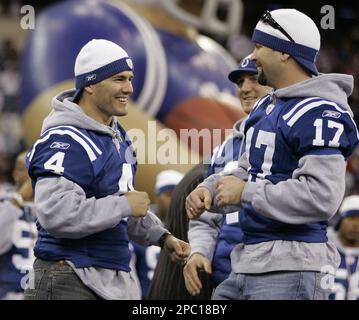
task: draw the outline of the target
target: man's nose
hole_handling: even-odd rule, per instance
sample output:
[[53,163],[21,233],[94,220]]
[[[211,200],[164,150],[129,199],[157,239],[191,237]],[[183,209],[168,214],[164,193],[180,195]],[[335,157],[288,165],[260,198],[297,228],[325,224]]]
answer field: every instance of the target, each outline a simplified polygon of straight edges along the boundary
[[251,56],[251,61],[252,59],[255,63],[257,59],[257,50],[255,47],[254,49],[250,56]]
[[248,80],[250,79],[245,78],[243,81],[241,88],[242,92],[247,92],[251,91],[251,81]]
[[123,86],[122,91],[127,94],[131,95],[133,92],[133,86],[131,81],[127,81],[125,85]]

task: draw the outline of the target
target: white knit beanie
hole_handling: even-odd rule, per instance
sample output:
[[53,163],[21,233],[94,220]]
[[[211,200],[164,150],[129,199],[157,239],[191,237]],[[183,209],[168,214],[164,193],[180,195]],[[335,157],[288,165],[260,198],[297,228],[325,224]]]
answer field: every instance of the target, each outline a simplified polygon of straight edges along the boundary
[[184,175],[181,173],[175,170],[164,170],[157,175],[156,179],[156,183],[155,187],[156,191],[156,195],[158,195],[163,192],[168,191],[172,191],[176,186],[182,179]]
[[133,72],[133,64],[126,51],[118,45],[113,42],[103,39],[93,39],[83,46],[76,58],[74,69],[76,84],[76,92],[74,96],[74,102],[78,98],[83,88],[92,84],[95,84],[116,74],[128,70]]
[[335,228],[338,231],[342,220],[346,217],[353,216],[359,216],[359,196],[357,195],[352,195],[347,197],[343,200],[343,201],[341,206],[339,210],[339,218],[336,223]]
[[294,41],[293,42],[283,33],[261,18],[261,19],[256,26],[252,36],[252,41],[263,45],[278,51],[290,54],[300,65],[311,73],[311,74],[318,75],[318,71],[315,64],[318,53],[320,49],[320,34],[318,29],[314,22],[311,18],[299,11],[294,9],[279,9],[270,12],[270,14],[275,21],[283,28]]

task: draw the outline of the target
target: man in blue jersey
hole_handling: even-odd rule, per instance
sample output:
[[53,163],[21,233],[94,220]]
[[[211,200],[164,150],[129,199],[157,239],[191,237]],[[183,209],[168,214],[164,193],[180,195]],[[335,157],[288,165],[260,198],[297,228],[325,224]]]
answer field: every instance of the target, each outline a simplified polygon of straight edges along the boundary
[[136,158],[130,140],[115,116],[125,116],[127,112],[127,104],[133,91],[132,80],[134,76],[132,61],[124,49],[111,41],[95,38],[82,47],[76,59],[75,66],[76,90],[68,90],[57,95],[52,102],[53,110],[44,121],[40,138],[34,144],[27,158],[29,173],[32,179],[35,191],[35,204],[37,209],[39,237],[34,250],[37,259],[34,263],[34,286],[25,291],[25,299],[140,299],[140,291],[129,267],[130,258],[129,239],[144,245],[153,244],[163,246],[174,260],[183,260],[189,254],[189,245],[174,237],[163,228],[158,218],[148,211],[149,201],[147,193],[135,191],[133,186],[136,169]]
[[36,215],[33,203],[33,193],[31,185],[31,181],[26,170],[26,152],[21,152],[16,158],[15,166],[13,172],[13,176],[15,183],[16,191],[6,194],[0,195],[0,299],[9,300],[19,300],[24,298],[24,289],[30,277],[27,273],[31,270],[34,259],[33,250],[37,236],[37,232],[35,222]]
[[341,258],[340,265],[336,273],[334,289],[329,299],[342,300],[359,300],[359,195],[352,195],[345,198],[339,211],[339,218],[336,222],[335,228],[336,232],[332,231],[327,235],[335,244],[338,249]]
[[[232,273],[215,291],[213,299],[328,299],[330,287],[326,285],[339,266],[339,254],[334,244],[327,239],[326,233],[328,221],[337,211],[344,195],[346,159],[351,155],[358,142],[358,133],[347,99],[353,89],[353,77],[348,75],[330,74],[319,75],[315,62],[320,46],[320,32],[311,18],[294,9],[280,9],[264,13],[257,24],[252,37],[256,47],[251,57],[256,62],[259,75],[259,83],[271,86],[276,90],[261,99],[251,113],[245,124],[244,131],[246,148],[238,163],[239,167],[229,175],[212,175],[187,197],[186,211],[190,218],[197,218],[205,209],[222,210],[227,213],[241,206],[240,223],[244,234],[243,243],[236,246],[231,253]],[[329,275],[323,272],[330,269]]]
[[[212,274],[211,278],[214,288],[227,278],[231,271],[230,254],[234,246],[242,241],[243,234],[239,222],[239,212],[238,211],[223,215],[207,212],[198,218],[189,222],[189,229],[188,236],[191,247],[191,256],[187,261],[183,271],[187,290],[194,296],[200,293],[202,285],[198,274],[199,270],[204,270],[208,273]],[[238,85],[238,96],[240,99],[243,110],[249,114],[256,102],[272,89],[267,86],[263,86],[258,83],[258,78],[256,65],[248,56],[241,61],[237,69],[233,71],[229,74],[229,80]],[[237,122],[233,129],[233,134],[226,139],[223,144],[215,149],[212,158],[208,171],[208,176],[225,170],[227,171],[237,166],[237,162],[240,155],[243,151],[241,147],[243,139],[243,132],[244,119]]]

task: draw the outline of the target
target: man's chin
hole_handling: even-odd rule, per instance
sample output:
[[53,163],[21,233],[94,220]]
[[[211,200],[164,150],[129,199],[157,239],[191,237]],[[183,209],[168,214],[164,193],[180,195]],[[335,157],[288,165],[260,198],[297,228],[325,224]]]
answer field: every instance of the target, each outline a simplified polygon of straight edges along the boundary
[[251,111],[253,104],[252,102],[247,102],[242,105],[243,111],[247,114],[249,114],[250,110]]
[[128,113],[127,107],[122,110],[117,112],[116,115],[117,116],[119,117],[126,116]]

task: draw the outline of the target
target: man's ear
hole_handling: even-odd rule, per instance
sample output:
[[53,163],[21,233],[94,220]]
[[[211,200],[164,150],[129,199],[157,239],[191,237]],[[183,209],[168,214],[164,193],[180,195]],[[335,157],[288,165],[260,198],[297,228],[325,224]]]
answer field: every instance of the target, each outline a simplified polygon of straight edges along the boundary
[[86,87],[84,87],[84,89],[87,93],[91,95],[92,93],[93,95],[93,90],[94,92],[93,87],[94,86],[90,85]]
[[285,62],[289,60],[291,56],[287,53],[282,52],[280,58],[282,62]]

